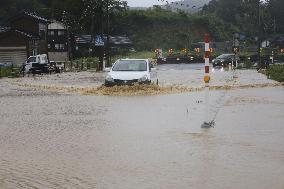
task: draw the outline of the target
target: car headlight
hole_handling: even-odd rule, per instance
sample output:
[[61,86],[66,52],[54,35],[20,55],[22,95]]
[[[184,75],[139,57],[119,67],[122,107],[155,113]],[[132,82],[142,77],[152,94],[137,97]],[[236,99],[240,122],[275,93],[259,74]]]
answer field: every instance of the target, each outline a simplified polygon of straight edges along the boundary
[[109,75],[107,75],[105,79],[106,81],[110,82],[114,82],[114,79]]
[[225,62],[223,61],[225,60],[221,60],[221,63]]
[[144,82],[148,80],[148,79],[147,75],[145,75],[138,80],[140,82]]

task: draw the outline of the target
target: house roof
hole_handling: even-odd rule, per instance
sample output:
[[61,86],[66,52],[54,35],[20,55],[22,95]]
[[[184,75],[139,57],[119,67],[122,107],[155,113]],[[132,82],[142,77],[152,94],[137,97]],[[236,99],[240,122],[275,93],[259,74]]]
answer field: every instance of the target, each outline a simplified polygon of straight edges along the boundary
[[36,38],[36,39],[40,37],[36,35],[35,35],[25,32],[18,30],[13,30],[14,32],[19,33],[19,34],[24,36],[28,38]]
[[4,34],[10,32],[15,33],[21,35],[26,38],[33,39],[37,39],[41,38],[37,35],[36,35],[22,31],[10,28],[11,27],[0,27],[0,34]]
[[50,23],[48,25],[48,29],[54,30],[52,29],[61,30],[66,30],[67,29],[65,25],[63,25],[65,24],[61,22],[56,20],[50,20]]
[[9,21],[12,21],[17,19],[21,17],[28,17],[33,19],[41,23],[46,23],[50,22],[46,19],[37,15],[38,14],[32,13],[31,13],[23,11],[23,12],[20,13],[10,18]]
[[[131,45],[132,43],[132,41],[126,36],[110,36],[110,44],[117,46],[122,45]],[[91,37],[91,35],[75,35],[75,39],[77,44],[88,44],[90,43],[95,44],[95,39],[92,40]],[[104,36],[103,39],[105,43],[107,40],[107,36]]]
[[8,27],[0,26],[0,33],[2,33],[10,30],[10,27]]

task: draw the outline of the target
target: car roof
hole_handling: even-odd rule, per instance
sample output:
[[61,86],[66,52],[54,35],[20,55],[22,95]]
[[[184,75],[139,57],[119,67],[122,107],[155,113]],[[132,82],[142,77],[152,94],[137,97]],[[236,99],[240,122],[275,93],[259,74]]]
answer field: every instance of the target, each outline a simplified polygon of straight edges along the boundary
[[139,60],[148,61],[148,59],[119,59],[122,60],[127,60],[125,61],[134,60]]

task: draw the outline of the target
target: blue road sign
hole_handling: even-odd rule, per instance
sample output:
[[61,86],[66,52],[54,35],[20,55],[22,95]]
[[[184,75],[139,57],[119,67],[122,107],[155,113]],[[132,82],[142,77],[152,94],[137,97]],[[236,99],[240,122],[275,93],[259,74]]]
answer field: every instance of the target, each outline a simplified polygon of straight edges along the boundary
[[104,46],[104,42],[101,36],[99,35],[98,34],[95,38],[95,46]]

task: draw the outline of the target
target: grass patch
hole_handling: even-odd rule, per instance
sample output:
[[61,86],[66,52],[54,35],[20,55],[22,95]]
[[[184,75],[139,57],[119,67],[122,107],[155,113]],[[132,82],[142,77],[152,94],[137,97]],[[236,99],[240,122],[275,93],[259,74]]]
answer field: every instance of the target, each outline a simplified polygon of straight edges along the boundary
[[279,82],[284,82],[284,65],[270,65],[268,69],[267,70],[267,74],[268,78],[272,79]]
[[80,71],[93,70],[98,70],[99,66],[99,58],[95,57],[83,57],[81,58],[66,62],[65,65],[65,70],[70,71]]
[[20,68],[18,67],[0,67],[0,78],[5,77],[18,77],[20,73]]

